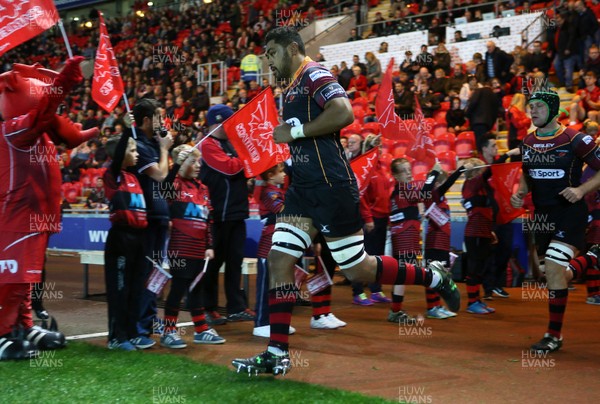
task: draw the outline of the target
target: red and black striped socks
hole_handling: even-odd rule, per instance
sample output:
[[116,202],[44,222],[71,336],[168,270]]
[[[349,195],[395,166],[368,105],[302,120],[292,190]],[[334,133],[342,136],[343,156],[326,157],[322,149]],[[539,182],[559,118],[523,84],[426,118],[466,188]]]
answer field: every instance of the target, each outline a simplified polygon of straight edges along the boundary
[[204,307],[199,308],[195,308],[190,310],[191,315],[194,326],[195,333],[200,333],[208,330],[209,328],[208,323],[207,325]]
[[431,285],[433,279],[433,275],[432,271],[425,268],[421,268],[411,264],[403,262],[399,262],[394,258],[387,256],[376,256],[377,262],[377,274],[376,281],[382,284],[391,285],[423,285],[427,286]]
[[585,276],[587,291],[587,296],[592,297],[600,294],[600,270],[593,268],[589,268]]
[[179,308],[174,308],[165,306],[164,314],[165,312],[164,319],[164,335],[175,332],[177,330],[177,326],[176,326],[178,319]]
[[270,338],[268,346],[280,349],[281,351],[288,352],[289,330],[293,308],[297,298],[298,290],[294,284],[288,284],[279,286],[273,289],[269,290],[269,304]]
[[549,321],[547,333],[557,338],[560,338],[564,315],[568,298],[568,289],[558,289],[550,290],[549,288]]
[[468,304],[471,304],[476,302],[480,300],[480,284],[475,282],[477,282],[477,281],[469,277],[467,277],[466,282],[466,286],[468,297]]
[[597,258],[594,256],[586,254],[573,259],[569,262],[568,269],[572,270],[573,276],[573,280],[579,279],[583,277],[587,270],[591,269],[596,267],[597,263]]
[[314,319],[317,320],[323,315],[328,315],[331,311],[331,285],[322,290],[311,297],[312,309],[312,314]]
[[434,308],[435,307],[440,306],[440,296],[435,290],[430,288],[426,288],[425,290],[427,309],[429,310]]

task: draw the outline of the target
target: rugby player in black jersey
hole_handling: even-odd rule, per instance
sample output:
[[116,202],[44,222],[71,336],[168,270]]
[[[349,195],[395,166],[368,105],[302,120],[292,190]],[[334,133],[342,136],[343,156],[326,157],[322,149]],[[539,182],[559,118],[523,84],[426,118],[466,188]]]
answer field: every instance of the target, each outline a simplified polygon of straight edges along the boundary
[[523,174],[517,192],[511,197],[511,202],[514,207],[521,207],[526,194],[531,191],[535,210],[534,222],[544,223],[543,231],[536,232],[534,225],[535,240],[539,254],[545,254],[545,267],[549,299],[549,322],[547,330],[543,338],[531,346],[531,350],[539,352],[550,352],[558,350],[562,345],[561,329],[568,296],[568,281],[579,275],[574,267],[567,268],[569,262],[585,245],[585,231],[587,224],[587,208],[583,198],[588,193],[600,188],[600,172],[581,185],[582,168],[585,163],[596,171],[600,170],[600,152],[592,137],[562,125],[558,121],[560,98],[556,92],[549,90],[534,93],[529,102],[532,120],[537,129],[525,137],[521,147]]
[[265,56],[271,69],[278,80],[289,80],[284,96],[283,122],[274,129],[273,137],[276,143],[289,143],[294,174],[291,185],[286,193],[284,210],[278,216],[268,261],[270,277],[269,303],[271,333],[267,351],[246,359],[235,359],[231,362],[240,372],[284,374],[291,367],[288,352],[288,334],[292,308],[296,298],[297,290],[294,284],[294,265],[319,231],[324,236],[334,258],[349,280],[363,282],[379,282],[383,284],[417,284],[430,287],[438,291],[453,312],[460,306],[460,294],[440,262],[432,262],[426,270],[385,256],[370,256],[365,253],[359,210],[359,195],[355,177],[345,156],[340,140],[339,131],[354,120],[352,108],[345,91],[327,69],[305,56],[304,44],[298,33],[291,27],[279,27],[269,32],[265,39]]

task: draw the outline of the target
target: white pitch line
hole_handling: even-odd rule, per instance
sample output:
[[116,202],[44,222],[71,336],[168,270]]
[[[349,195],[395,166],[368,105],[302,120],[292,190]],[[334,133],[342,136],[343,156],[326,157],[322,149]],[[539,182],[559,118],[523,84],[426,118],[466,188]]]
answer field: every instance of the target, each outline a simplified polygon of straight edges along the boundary
[[[82,334],[78,335],[68,336],[67,335],[66,340],[77,340],[90,339],[108,336],[108,332],[97,332],[99,333]],[[193,322],[185,322],[183,323],[179,323],[178,322],[177,327],[182,327],[193,326]]]

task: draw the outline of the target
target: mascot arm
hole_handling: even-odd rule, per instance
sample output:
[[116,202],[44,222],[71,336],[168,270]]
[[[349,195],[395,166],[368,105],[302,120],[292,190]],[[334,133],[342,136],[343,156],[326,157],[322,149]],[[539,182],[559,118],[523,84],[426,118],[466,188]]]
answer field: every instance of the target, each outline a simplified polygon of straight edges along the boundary
[[54,143],[58,144],[65,143],[70,149],[75,147],[88,140],[98,136],[101,133],[97,127],[82,131],[80,123],[74,123],[69,119],[65,117],[57,115],[54,115],[51,121],[47,132]]
[[82,56],[77,56],[67,60],[65,67],[62,70],[56,77],[53,82],[52,86],[61,91],[53,91],[51,96],[49,98],[49,102],[46,109],[42,112],[45,114],[55,114],[55,113],[59,106],[64,100],[67,94],[69,94],[75,85],[79,84],[83,78],[81,71],[80,64],[84,59]]
[[36,120],[38,114],[37,111],[30,111],[29,113],[10,119],[3,123],[4,127],[3,133],[7,143],[18,149],[24,149],[32,147],[43,132],[39,130]]

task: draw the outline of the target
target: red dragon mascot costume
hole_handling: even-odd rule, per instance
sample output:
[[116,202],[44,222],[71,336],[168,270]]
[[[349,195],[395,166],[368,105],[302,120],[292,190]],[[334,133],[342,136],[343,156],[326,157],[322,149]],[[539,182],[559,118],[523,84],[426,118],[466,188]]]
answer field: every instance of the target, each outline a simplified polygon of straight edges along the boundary
[[39,64],[31,66],[15,64],[12,70],[0,75],[0,295],[0,360],[32,358],[40,350],[61,348],[66,345],[63,333],[48,331],[32,323],[30,285],[40,282],[49,235],[60,230],[61,175],[55,144],[65,144],[68,148],[72,148],[89,139],[98,135],[98,128],[82,131],[80,125],[72,123],[69,119],[56,115],[57,108],[72,88],[83,79],[79,65],[84,58],[76,57],[68,60],[60,73],[42,68]]

